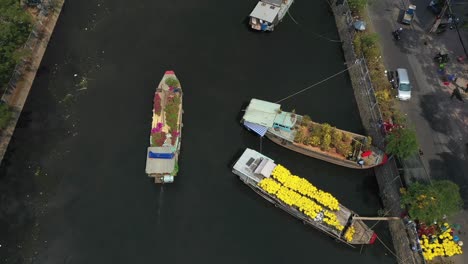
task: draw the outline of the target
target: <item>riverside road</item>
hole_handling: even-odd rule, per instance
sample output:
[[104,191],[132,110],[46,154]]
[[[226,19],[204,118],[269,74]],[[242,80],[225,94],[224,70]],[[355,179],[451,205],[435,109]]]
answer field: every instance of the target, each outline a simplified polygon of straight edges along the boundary
[[[334,21],[325,1],[296,1],[290,11],[299,25],[286,17],[273,33],[265,34],[249,31],[244,20],[255,5],[256,1],[224,2],[211,0],[193,1],[160,1],[84,0],[66,2],[0,171],[1,210],[0,219],[1,263],[111,263],[115,264],[142,263],[395,263],[391,253],[380,243],[355,249],[340,244],[268,203],[239,181],[229,168],[245,147],[259,149],[259,139],[239,125],[242,107],[252,98],[276,101],[344,69],[341,43],[332,41],[338,38]],[[153,93],[164,72],[169,69],[175,70],[184,90],[184,124],[180,172],[174,184],[161,186],[155,184],[144,173],[146,148],[149,142]],[[361,171],[339,167],[295,153],[264,139],[263,153],[337,197],[342,203],[363,216],[376,216],[381,206],[373,170]],[[363,133],[349,78],[345,73],[284,102],[283,109],[310,115],[314,121],[326,122],[343,129]],[[386,224],[381,222],[376,227],[377,234],[387,245],[391,244]]]

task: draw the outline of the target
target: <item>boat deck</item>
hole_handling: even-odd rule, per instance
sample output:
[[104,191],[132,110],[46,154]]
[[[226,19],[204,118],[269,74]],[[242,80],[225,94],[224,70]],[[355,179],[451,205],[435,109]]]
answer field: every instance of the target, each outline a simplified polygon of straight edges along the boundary
[[272,134],[285,139],[286,140],[293,142],[295,137],[295,132],[293,131],[285,131],[280,129],[268,128],[268,132]]
[[[287,205],[273,195],[271,195],[259,187],[258,183],[267,176],[254,173],[258,168],[262,161],[267,160],[273,162],[271,159],[251,149],[246,149],[239,159],[236,162],[233,167],[233,173],[239,176],[241,180],[252,188],[256,192],[267,200],[275,204],[293,216],[302,220],[306,223],[332,236],[349,245],[352,244],[368,244],[374,233],[371,229],[360,220],[352,220],[351,225],[353,225],[355,229],[355,234],[352,241],[348,242],[343,239],[343,231],[347,230],[345,228],[342,232],[330,227],[322,222],[320,218],[313,219],[300,212],[296,207]],[[349,209],[340,204],[339,205],[339,210],[330,212],[335,214],[340,224],[346,227],[350,222],[354,213]]]

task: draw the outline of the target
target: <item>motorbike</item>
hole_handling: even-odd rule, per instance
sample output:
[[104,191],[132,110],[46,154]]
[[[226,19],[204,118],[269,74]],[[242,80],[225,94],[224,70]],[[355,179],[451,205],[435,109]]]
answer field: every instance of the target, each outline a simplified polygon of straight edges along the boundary
[[434,58],[434,60],[440,64],[445,63],[447,63],[449,61],[448,54],[442,54],[440,51]]
[[395,38],[393,39],[397,41],[401,39],[401,36],[400,36],[402,29],[400,29],[402,28],[398,29],[392,32],[393,37]]
[[393,89],[396,89],[397,88],[397,84],[396,80],[397,76],[396,77],[396,72],[392,71],[386,71],[386,73],[388,80],[390,83]]

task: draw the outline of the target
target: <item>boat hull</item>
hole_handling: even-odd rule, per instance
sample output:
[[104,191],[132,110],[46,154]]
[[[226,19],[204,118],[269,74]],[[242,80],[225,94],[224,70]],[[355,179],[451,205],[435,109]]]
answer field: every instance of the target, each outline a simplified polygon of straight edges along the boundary
[[[341,242],[355,249],[355,245],[371,244],[372,238],[368,240],[362,240],[358,242],[349,242],[345,240],[340,236],[332,232],[328,231],[326,226],[322,225],[306,216],[302,213],[296,209],[292,207],[285,204],[275,197],[262,190],[260,187],[258,187],[256,182],[247,177],[235,170],[231,171],[238,176],[240,180],[248,186],[255,192],[268,201],[273,204],[277,207],[283,210],[292,216],[300,220],[305,224],[313,227],[334,239],[339,242]],[[355,220],[356,224],[363,226],[367,226],[360,220]],[[344,206],[340,205],[342,208],[346,208]]]
[[268,131],[265,136],[275,143],[281,146],[302,154],[318,159],[331,163],[341,166],[356,169],[367,169],[372,168],[380,164],[369,165],[365,165],[361,166],[357,164],[357,162],[341,159],[335,158],[331,156],[309,149],[300,146],[300,145],[280,137]]

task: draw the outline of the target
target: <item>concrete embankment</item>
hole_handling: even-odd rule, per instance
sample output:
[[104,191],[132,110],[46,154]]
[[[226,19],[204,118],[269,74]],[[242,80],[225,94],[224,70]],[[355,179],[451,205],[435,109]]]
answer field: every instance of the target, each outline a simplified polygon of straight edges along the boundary
[[12,117],[10,122],[6,128],[0,133],[0,163],[2,162],[15,129],[35,78],[36,74],[46,50],[51,36],[54,30],[57,21],[60,15],[65,0],[59,0],[54,2],[54,6],[50,6],[48,13],[40,12],[35,19],[35,23],[33,27],[33,31],[25,44],[25,48],[31,52],[29,56],[24,61],[21,66],[17,66],[11,81],[2,97],[2,101],[9,105],[12,111]]
[[[384,137],[381,132],[377,122],[382,119],[369,76],[367,67],[365,62],[362,58],[358,58],[355,53],[352,42],[355,31],[353,27],[353,18],[346,1],[329,0],[330,6],[333,12],[341,41],[345,59],[349,69],[349,73],[363,126],[368,134],[372,136],[374,144],[384,150]],[[403,213],[400,207],[400,200],[399,189],[403,186],[400,179],[399,173],[394,160],[390,159],[387,163],[375,168],[375,173],[379,187],[380,195],[384,208],[385,214],[392,216],[399,216]],[[424,261],[421,255],[411,250],[415,242],[414,229],[401,220],[394,220],[388,222],[395,252],[398,263],[423,263]]]

